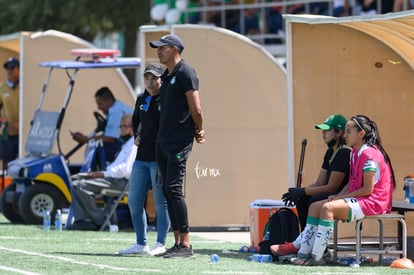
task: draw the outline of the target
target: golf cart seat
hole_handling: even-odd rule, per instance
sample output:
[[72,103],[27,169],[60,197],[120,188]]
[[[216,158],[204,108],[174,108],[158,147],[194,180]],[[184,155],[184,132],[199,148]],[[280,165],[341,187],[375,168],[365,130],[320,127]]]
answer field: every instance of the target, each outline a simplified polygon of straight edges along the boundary
[[39,109],[35,112],[34,118],[31,123],[31,127],[27,141],[25,149],[28,154],[34,156],[46,156],[50,154],[51,150],[57,134],[59,126],[58,124],[60,119],[60,113],[58,112],[43,111]]

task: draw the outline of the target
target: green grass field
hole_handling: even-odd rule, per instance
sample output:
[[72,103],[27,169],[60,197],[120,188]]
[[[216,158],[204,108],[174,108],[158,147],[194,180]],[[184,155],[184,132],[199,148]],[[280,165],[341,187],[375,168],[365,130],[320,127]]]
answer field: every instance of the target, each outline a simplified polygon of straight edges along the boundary
[[[135,235],[132,231],[121,231],[117,233],[103,232],[56,231],[44,232],[39,225],[12,225],[0,214],[0,274],[241,274],[245,275],[254,274],[329,274],[414,274],[413,270],[394,269],[389,267],[372,264],[358,268],[352,268],[344,266],[332,266],[304,267],[273,263],[255,263],[247,261],[249,254],[235,252],[244,244],[208,240],[197,237],[192,237],[192,244],[197,256],[196,259],[168,259],[146,256],[117,256],[115,252],[134,243]],[[148,232],[149,243],[154,244],[156,232]],[[219,255],[219,261],[211,264],[209,255],[214,254]],[[167,242],[169,248],[173,242],[173,236],[170,232]]]

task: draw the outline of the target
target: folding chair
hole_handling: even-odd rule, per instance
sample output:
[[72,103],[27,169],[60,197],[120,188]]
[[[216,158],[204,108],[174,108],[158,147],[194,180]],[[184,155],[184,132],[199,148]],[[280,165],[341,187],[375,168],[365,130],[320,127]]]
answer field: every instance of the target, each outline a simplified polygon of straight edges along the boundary
[[[95,140],[90,140],[85,151],[84,157],[83,161],[80,166],[79,174],[75,174],[71,176],[71,180],[78,180],[82,178],[82,173],[86,173],[92,171],[105,170],[106,166],[106,159],[103,146],[102,140],[94,141]],[[69,207],[69,211],[66,223],[66,229],[70,229],[73,216],[73,212],[71,204]]]
[[122,200],[126,198],[129,188],[129,180],[121,190],[116,190],[109,188],[102,189],[101,193],[99,193],[103,196],[104,200],[105,207],[106,217],[104,222],[100,228],[100,232],[101,231],[105,230],[105,228],[111,226],[111,220],[113,224],[118,223],[118,220],[116,212],[117,208]]

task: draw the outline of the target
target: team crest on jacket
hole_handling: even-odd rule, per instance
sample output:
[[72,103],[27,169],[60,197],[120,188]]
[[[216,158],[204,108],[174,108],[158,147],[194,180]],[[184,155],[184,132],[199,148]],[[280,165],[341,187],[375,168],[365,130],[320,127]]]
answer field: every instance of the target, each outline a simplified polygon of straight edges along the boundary
[[174,85],[176,80],[176,77],[175,76],[171,79],[170,84],[173,85]]

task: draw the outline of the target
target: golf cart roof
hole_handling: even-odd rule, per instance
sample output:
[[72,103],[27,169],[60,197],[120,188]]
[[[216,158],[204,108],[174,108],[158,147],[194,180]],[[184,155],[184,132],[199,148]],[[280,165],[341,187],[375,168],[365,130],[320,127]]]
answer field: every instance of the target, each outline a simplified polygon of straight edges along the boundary
[[117,59],[109,58],[103,58],[96,61],[90,61],[92,60],[84,61],[62,60],[43,62],[38,65],[41,67],[55,68],[64,69],[84,69],[103,68],[138,67],[141,63],[141,58],[115,58]]

